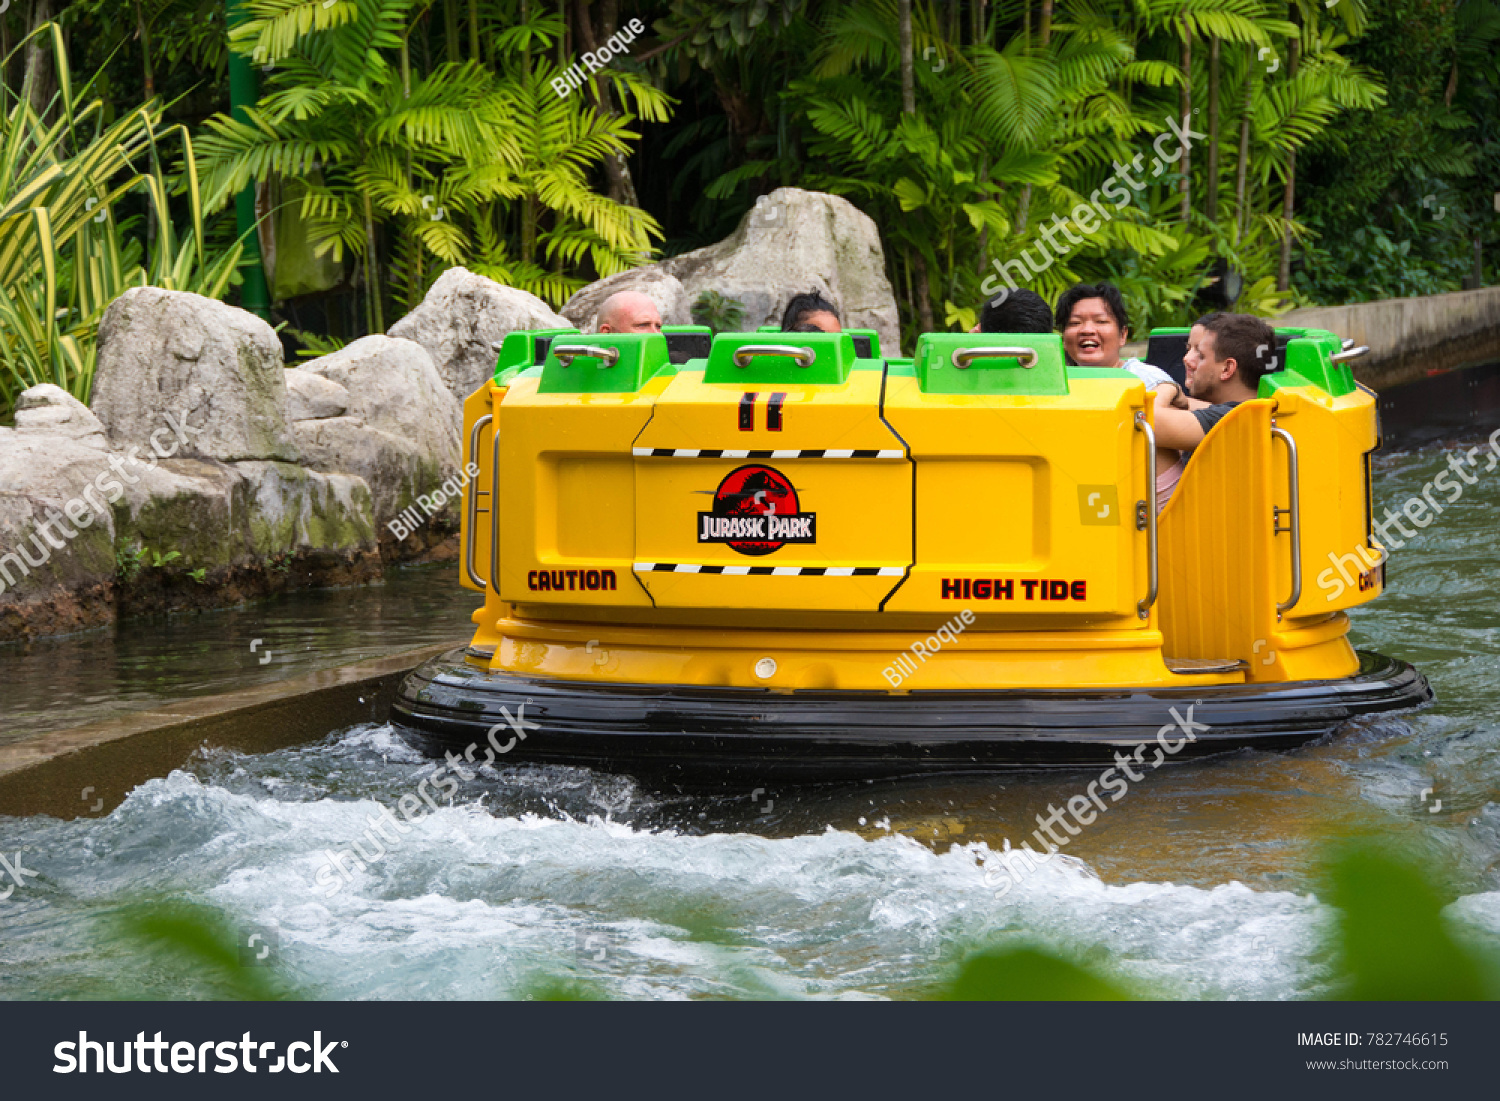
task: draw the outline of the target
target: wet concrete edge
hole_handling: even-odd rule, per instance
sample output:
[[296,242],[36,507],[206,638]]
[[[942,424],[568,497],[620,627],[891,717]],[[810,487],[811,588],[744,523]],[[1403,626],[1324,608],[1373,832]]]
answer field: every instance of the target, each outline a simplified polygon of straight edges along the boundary
[[182,766],[200,746],[262,752],[316,740],[343,726],[385,720],[401,678],[426,660],[463,643],[461,639],[224,694],[184,700],[102,722],[46,734],[0,747],[0,816],[50,815],[66,819],[106,815],[135,787]]

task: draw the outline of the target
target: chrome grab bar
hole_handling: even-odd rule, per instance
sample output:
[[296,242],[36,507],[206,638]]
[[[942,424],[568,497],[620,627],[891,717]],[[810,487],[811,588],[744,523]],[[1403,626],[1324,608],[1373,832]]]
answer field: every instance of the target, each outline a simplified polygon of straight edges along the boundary
[[1147,597],[1138,603],[1137,612],[1139,618],[1145,620],[1149,618],[1149,610],[1157,599],[1159,585],[1157,525],[1155,479],[1155,457],[1156,447],[1153,429],[1147,420],[1144,410],[1137,410],[1134,419],[1135,430],[1144,433],[1146,443],[1146,466],[1147,494],[1145,499],[1137,503],[1137,529],[1147,531],[1149,580]]
[[1341,349],[1346,351],[1353,347],[1355,342],[1353,338],[1343,338],[1341,342]]
[[1366,354],[1370,351],[1369,346],[1347,347],[1353,341],[1347,341],[1344,349],[1331,355],[1331,361],[1337,363],[1357,358]]
[[498,596],[499,564],[499,522],[498,491],[500,468],[500,435],[498,430],[493,433],[491,475],[491,514],[490,585],[489,590]]
[[747,367],[751,358],[759,356],[790,356],[799,367],[810,367],[816,360],[816,355],[812,348],[803,346],[781,345],[767,344],[769,345],[746,345],[736,350],[733,356],[734,365],[741,368]]
[[[1285,509],[1273,507],[1273,534],[1290,533],[1292,537],[1292,593],[1287,601],[1277,605],[1278,619],[1299,602],[1302,588],[1300,526],[1300,506],[1298,453],[1294,439],[1289,433],[1278,427],[1272,427],[1272,434],[1283,441],[1288,449],[1289,493],[1289,507]],[[1280,526],[1281,514],[1288,514],[1291,524],[1286,529]]]
[[[477,520],[479,491],[475,479],[471,478],[467,484],[468,507],[463,550],[463,563],[469,581],[481,589],[487,589],[487,581],[476,574],[473,562],[473,550]],[[476,421],[470,433],[465,458],[465,474],[471,469],[477,469],[477,459],[478,441],[484,427],[494,422],[492,414],[486,414]],[[491,499],[494,499],[492,481]]]
[[613,367],[618,361],[620,352],[619,348],[591,345],[557,345],[549,350],[565,368],[571,366],[571,361],[576,357],[592,357],[601,359],[600,368]]
[[1036,350],[1026,347],[987,347],[985,348],[957,348],[951,353],[950,360],[954,368],[967,369],[974,358],[1017,358],[1021,367],[1027,369],[1037,366],[1038,358]]

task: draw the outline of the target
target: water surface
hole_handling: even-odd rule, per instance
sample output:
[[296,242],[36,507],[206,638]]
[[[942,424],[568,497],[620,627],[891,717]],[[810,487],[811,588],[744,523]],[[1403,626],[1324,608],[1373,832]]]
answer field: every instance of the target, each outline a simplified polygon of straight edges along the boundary
[[[563,768],[485,769],[431,809],[417,793],[436,767],[378,725],[335,732],[322,743],[261,755],[207,752],[173,775],[141,785],[114,813],[93,820],[0,819],[0,852],[20,851],[37,876],[0,905],[0,997],[213,996],[213,977],[164,965],[152,949],[121,934],[115,918],[130,904],[172,899],[213,906],[241,930],[275,935],[274,974],[294,989],[316,998],[475,998],[526,995],[544,977],[586,982],[614,997],[914,997],[930,993],[966,951],[986,944],[1040,943],[1144,988],[1192,998],[1298,998],[1326,993],[1333,969],[1326,941],[1334,913],[1317,898],[1324,840],[1368,832],[1413,851],[1445,885],[1448,916],[1463,936],[1500,947],[1500,554],[1496,555],[1500,470],[1488,473],[1390,560],[1386,595],[1354,615],[1357,644],[1416,662],[1437,687],[1438,704],[1419,713],[1369,719],[1291,754],[1242,753],[1153,772],[1051,861],[1011,883],[998,872],[995,853],[1035,829],[1035,816],[1086,788],[1092,773],[926,780],[786,790],[764,787],[693,798],[654,793],[625,778]],[[216,614],[229,626],[187,642],[195,627],[169,626],[164,644],[204,658],[199,673],[166,668],[154,684],[135,678],[121,700],[261,676],[242,641],[254,629],[299,662],[298,639],[365,655],[465,633],[470,602],[445,571],[413,574],[376,595],[386,611],[366,616],[371,592],[299,595],[269,618],[265,607]],[[1382,456],[1376,463],[1377,512],[1415,496],[1467,439]],[[30,654],[0,656],[0,672],[12,683],[44,667],[62,671],[53,690],[30,684],[32,714],[87,682],[82,640],[57,642],[47,663]],[[407,796],[421,806],[407,832],[382,842],[372,823]],[[105,666],[147,668],[158,655],[143,628]],[[365,642],[349,633],[349,619],[386,626]]]

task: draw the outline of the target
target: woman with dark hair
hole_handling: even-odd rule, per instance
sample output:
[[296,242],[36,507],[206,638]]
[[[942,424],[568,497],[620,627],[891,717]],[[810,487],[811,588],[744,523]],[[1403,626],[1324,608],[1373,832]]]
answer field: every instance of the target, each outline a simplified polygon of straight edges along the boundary
[[[1140,379],[1149,392],[1164,383],[1172,384],[1173,380],[1166,372],[1135,357],[1122,358],[1121,350],[1129,335],[1129,325],[1123,299],[1117,287],[1107,282],[1095,284],[1077,284],[1059,298],[1056,310],[1056,323],[1062,331],[1064,348],[1070,362],[1078,366],[1122,369]],[[1157,447],[1155,463],[1158,511],[1169,499],[1183,471],[1182,458],[1178,450]]]
[[1123,299],[1117,287],[1107,282],[1095,284],[1078,284],[1066,291],[1058,300],[1055,317],[1057,327],[1062,332],[1065,351],[1071,363],[1077,366],[1124,369],[1142,379],[1148,391],[1172,379],[1166,372],[1135,357],[1122,358],[1122,348],[1129,338],[1129,323]]
[[811,325],[815,330],[827,332],[842,332],[836,306],[822,297],[820,293],[814,292],[793,296],[784,312],[780,328],[784,332],[798,331],[798,325]]

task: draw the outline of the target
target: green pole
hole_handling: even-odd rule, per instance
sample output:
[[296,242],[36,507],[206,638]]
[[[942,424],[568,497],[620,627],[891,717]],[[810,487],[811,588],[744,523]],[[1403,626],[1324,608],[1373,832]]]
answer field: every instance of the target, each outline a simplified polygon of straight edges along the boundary
[[[241,290],[241,306],[265,319],[269,319],[270,299],[256,227],[255,187],[252,182],[236,195],[235,204],[237,231],[245,246],[240,266],[243,279]],[[258,102],[258,92],[256,74],[249,58],[231,51],[228,62],[231,109],[231,116],[236,122],[248,123],[245,108]],[[241,0],[226,0],[227,25],[232,27],[244,18]]]

